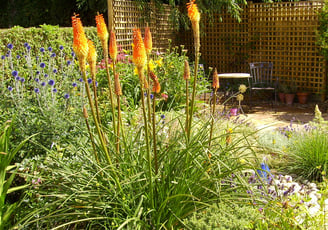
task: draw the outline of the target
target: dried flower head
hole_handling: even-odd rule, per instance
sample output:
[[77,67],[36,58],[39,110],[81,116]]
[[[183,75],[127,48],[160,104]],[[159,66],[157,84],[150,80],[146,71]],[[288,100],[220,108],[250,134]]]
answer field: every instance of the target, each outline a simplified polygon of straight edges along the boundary
[[117,44],[116,40],[115,31],[113,30],[111,30],[109,50],[110,56],[115,62],[117,58]]
[[147,26],[145,29],[144,45],[145,45],[146,52],[149,54],[151,52],[152,48],[152,36],[150,30],[151,29]]
[[133,61],[135,65],[139,68],[143,68],[145,66],[147,59],[147,57],[145,47],[142,38],[141,34],[140,29],[134,28],[133,31],[133,45],[134,43],[133,50]]
[[109,36],[109,35],[105,21],[102,14],[97,14],[95,18],[96,22],[97,29],[97,33],[99,38],[100,39],[103,46],[104,49],[104,44],[108,45],[107,44]]
[[187,60],[185,60],[184,65],[184,75],[183,76],[184,80],[186,80],[190,79],[190,69],[189,64]]
[[242,84],[239,86],[239,92],[241,93],[245,93],[247,89],[246,85]]
[[159,93],[161,89],[161,88],[160,84],[156,75],[151,71],[150,74],[150,76],[153,82],[153,86],[152,91],[156,93]]
[[88,113],[86,108],[84,104],[83,109],[83,115],[85,119],[88,119]]
[[96,67],[97,55],[96,50],[94,44],[91,40],[88,40],[89,51],[88,53],[87,60],[89,64],[92,77],[94,77],[96,74]]
[[244,100],[244,98],[243,94],[238,94],[236,97],[237,101],[239,101],[239,102]]
[[217,72],[217,70],[215,67],[213,74],[213,81],[212,86],[214,89],[218,89],[220,87],[219,80]]
[[116,94],[118,96],[122,95],[122,92],[120,84],[119,75],[117,72],[114,77],[115,95]]
[[73,38],[73,49],[79,61],[81,70],[84,71],[85,69],[85,63],[88,53],[89,49],[87,39],[85,35],[81,20],[78,17],[78,15],[73,15],[75,16],[72,16]]

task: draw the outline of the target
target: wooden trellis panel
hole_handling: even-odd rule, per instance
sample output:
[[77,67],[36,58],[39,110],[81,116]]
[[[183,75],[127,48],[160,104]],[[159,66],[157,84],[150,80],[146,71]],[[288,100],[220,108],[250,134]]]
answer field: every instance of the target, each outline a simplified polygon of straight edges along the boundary
[[[316,31],[318,27],[318,12],[323,6],[322,2],[311,2],[261,3],[253,3],[249,2],[241,15],[241,23],[226,13],[214,15],[214,23],[210,23],[208,19],[202,16],[201,58],[205,63],[207,67],[216,67],[219,73],[228,72],[249,72],[248,63],[252,62],[267,61],[273,62],[274,66],[273,74],[274,78],[278,78],[281,83],[294,85],[321,96],[324,100],[326,83],[326,68],[323,56],[319,54],[319,50],[316,44]],[[183,37],[182,42],[186,43],[189,51],[193,52],[192,36],[189,30],[189,34],[185,32],[180,36]]]
[[[133,28],[137,27],[141,29],[142,34],[144,33],[144,29],[146,25],[143,21],[144,15],[141,11],[137,6],[135,1],[129,0],[113,0],[114,20],[114,25],[116,33],[117,42],[123,49],[127,50],[131,50]],[[163,11],[155,10],[155,6],[149,5],[149,7],[152,7],[154,13],[152,13],[149,25],[152,34],[153,42],[153,46],[155,50],[163,51],[168,48],[169,44],[168,39],[174,40],[174,34],[173,27],[169,20],[169,8],[167,5],[163,5]]]
[[255,45],[250,54],[249,62],[260,61],[269,61],[274,63],[274,77],[278,78],[281,83],[298,86],[300,88],[304,88],[313,93],[322,94],[325,88],[326,80],[325,74],[326,68],[322,57],[318,52],[318,48],[316,45],[316,31],[318,27],[318,12],[324,4],[320,2],[293,2],[291,3],[259,4],[250,4],[248,9],[249,15],[249,37],[255,37]]

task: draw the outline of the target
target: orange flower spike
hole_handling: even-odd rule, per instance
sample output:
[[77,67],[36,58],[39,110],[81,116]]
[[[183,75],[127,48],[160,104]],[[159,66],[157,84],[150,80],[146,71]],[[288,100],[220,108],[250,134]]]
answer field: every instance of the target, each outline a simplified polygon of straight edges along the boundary
[[196,1],[194,0],[193,0],[188,3],[187,4],[188,16],[190,19],[192,23],[198,22],[197,23],[200,21],[200,14],[197,7],[197,4],[193,3]]
[[145,50],[144,42],[143,42],[141,34],[140,29],[133,28],[133,45],[134,43],[133,50],[133,61],[137,68],[143,68],[145,65],[147,61],[146,48]]
[[184,80],[186,80],[190,79],[190,69],[189,64],[187,60],[185,60],[184,67],[184,75],[183,76]]
[[119,74],[116,73],[114,77],[114,81],[115,93],[117,96],[121,96],[122,94],[122,92],[119,78]]
[[148,27],[146,27],[145,30],[144,43],[147,54],[151,54],[150,53],[152,49],[152,36],[150,30],[150,28]]
[[95,18],[96,21],[97,31],[98,36],[102,43],[103,48],[105,44],[107,44],[109,36],[109,35],[105,21],[102,14],[97,14]]
[[87,58],[87,60],[89,64],[92,76],[93,77],[95,77],[96,73],[96,67],[97,55],[96,50],[94,44],[91,40],[88,40],[88,44],[89,50]]
[[89,48],[86,36],[85,35],[81,20],[78,17],[78,15],[73,15],[75,16],[72,16],[73,38],[73,49],[79,61],[80,67],[83,72],[85,69],[85,62],[88,54]]
[[216,67],[213,73],[213,81],[212,86],[214,89],[218,89],[220,87],[219,80],[217,72],[217,71]]
[[110,42],[109,49],[110,56],[115,62],[117,58],[117,47],[116,38],[115,31],[113,30],[111,30],[110,38]]

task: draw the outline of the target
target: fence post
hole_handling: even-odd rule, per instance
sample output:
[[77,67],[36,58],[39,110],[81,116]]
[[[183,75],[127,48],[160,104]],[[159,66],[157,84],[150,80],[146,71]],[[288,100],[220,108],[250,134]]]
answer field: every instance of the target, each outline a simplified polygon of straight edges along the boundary
[[107,0],[108,12],[108,30],[111,31],[114,26],[114,14],[113,1],[115,0]]

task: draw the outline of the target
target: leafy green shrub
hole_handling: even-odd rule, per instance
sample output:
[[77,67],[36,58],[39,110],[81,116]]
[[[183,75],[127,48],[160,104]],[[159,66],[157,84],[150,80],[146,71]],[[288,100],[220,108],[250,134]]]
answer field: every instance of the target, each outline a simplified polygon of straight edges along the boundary
[[219,230],[242,229],[254,229],[254,224],[257,220],[261,218],[260,212],[254,206],[248,205],[228,204],[221,202],[216,205],[193,214],[191,217],[184,221],[188,229],[210,230]]

